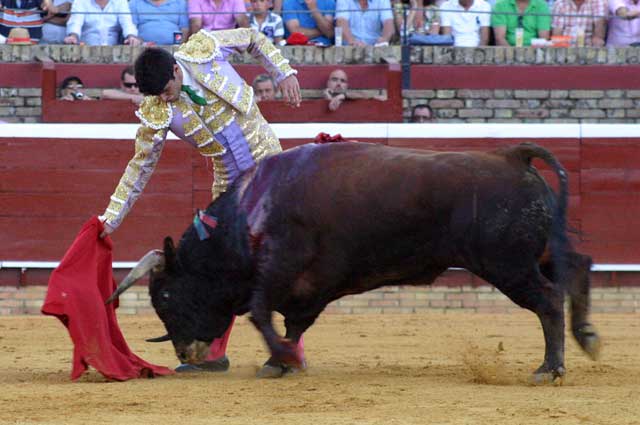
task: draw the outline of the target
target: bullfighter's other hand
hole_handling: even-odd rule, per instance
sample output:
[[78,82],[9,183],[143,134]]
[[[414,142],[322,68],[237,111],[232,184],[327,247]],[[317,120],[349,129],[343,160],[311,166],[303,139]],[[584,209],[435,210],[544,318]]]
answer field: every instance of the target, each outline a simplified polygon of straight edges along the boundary
[[106,237],[115,231],[115,229],[105,222],[103,222],[104,228],[103,232],[100,234],[100,238],[102,238],[102,239]]
[[279,85],[282,94],[284,99],[287,103],[293,107],[300,107],[301,97],[300,87],[296,75],[290,75],[282,80]]

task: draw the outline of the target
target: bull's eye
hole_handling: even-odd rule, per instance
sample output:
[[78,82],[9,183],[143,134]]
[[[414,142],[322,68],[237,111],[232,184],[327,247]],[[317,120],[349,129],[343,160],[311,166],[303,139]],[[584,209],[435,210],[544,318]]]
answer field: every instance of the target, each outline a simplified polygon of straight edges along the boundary
[[170,297],[170,293],[167,291],[163,291],[161,294],[161,295],[164,300],[168,300]]

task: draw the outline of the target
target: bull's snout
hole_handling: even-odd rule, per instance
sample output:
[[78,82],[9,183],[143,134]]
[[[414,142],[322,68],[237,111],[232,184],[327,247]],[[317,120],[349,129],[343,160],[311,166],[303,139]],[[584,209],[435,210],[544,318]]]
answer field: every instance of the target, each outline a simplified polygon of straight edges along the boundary
[[187,346],[177,346],[175,351],[178,358],[182,363],[195,364],[203,363],[209,351],[209,345],[211,344],[201,341],[195,341]]

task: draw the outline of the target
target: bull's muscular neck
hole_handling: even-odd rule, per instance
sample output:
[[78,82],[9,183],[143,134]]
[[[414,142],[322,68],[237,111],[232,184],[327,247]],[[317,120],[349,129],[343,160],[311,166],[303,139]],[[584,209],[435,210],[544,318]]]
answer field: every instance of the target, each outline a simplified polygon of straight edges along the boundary
[[209,227],[210,238],[201,241],[193,225],[189,227],[182,237],[178,249],[178,259],[184,271],[193,275],[205,277],[210,287],[206,289],[215,294],[216,298],[222,297],[234,306],[234,313],[243,314],[247,309],[246,305],[250,294],[250,282],[254,275],[254,266],[251,260],[247,227],[245,215],[237,210],[233,188],[207,207],[206,213],[217,218],[218,226],[212,231]]

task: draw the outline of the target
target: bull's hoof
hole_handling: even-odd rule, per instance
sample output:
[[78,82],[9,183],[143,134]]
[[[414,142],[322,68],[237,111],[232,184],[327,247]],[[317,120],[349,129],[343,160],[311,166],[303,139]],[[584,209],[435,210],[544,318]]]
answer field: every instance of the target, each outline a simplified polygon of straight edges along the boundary
[[271,378],[280,378],[288,374],[294,374],[298,373],[306,368],[304,361],[301,368],[293,367],[283,364],[276,365],[265,363],[261,369],[257,372],[256,377],[261,379],[264,378],[266,379]]
[[175,371],[179,373],[196,372],[225,372],[229,369],[230,363],[227,357],[224,356],[220,358],[212,361],[206,361],[202,363],[196,364],[182,364],[175,368]]
[[553,370],[551,370],[545,366],[541,366],[532,376],[530,382],[534,385],[561,384],[562,384],[563,378],[566,373],[565,367],[560,366]]
[[599,359],[601,348],[601,341],[594,326],[589,323],[578,328],[573,331],[574,336],[581,347],[590,358],[595,361]]

